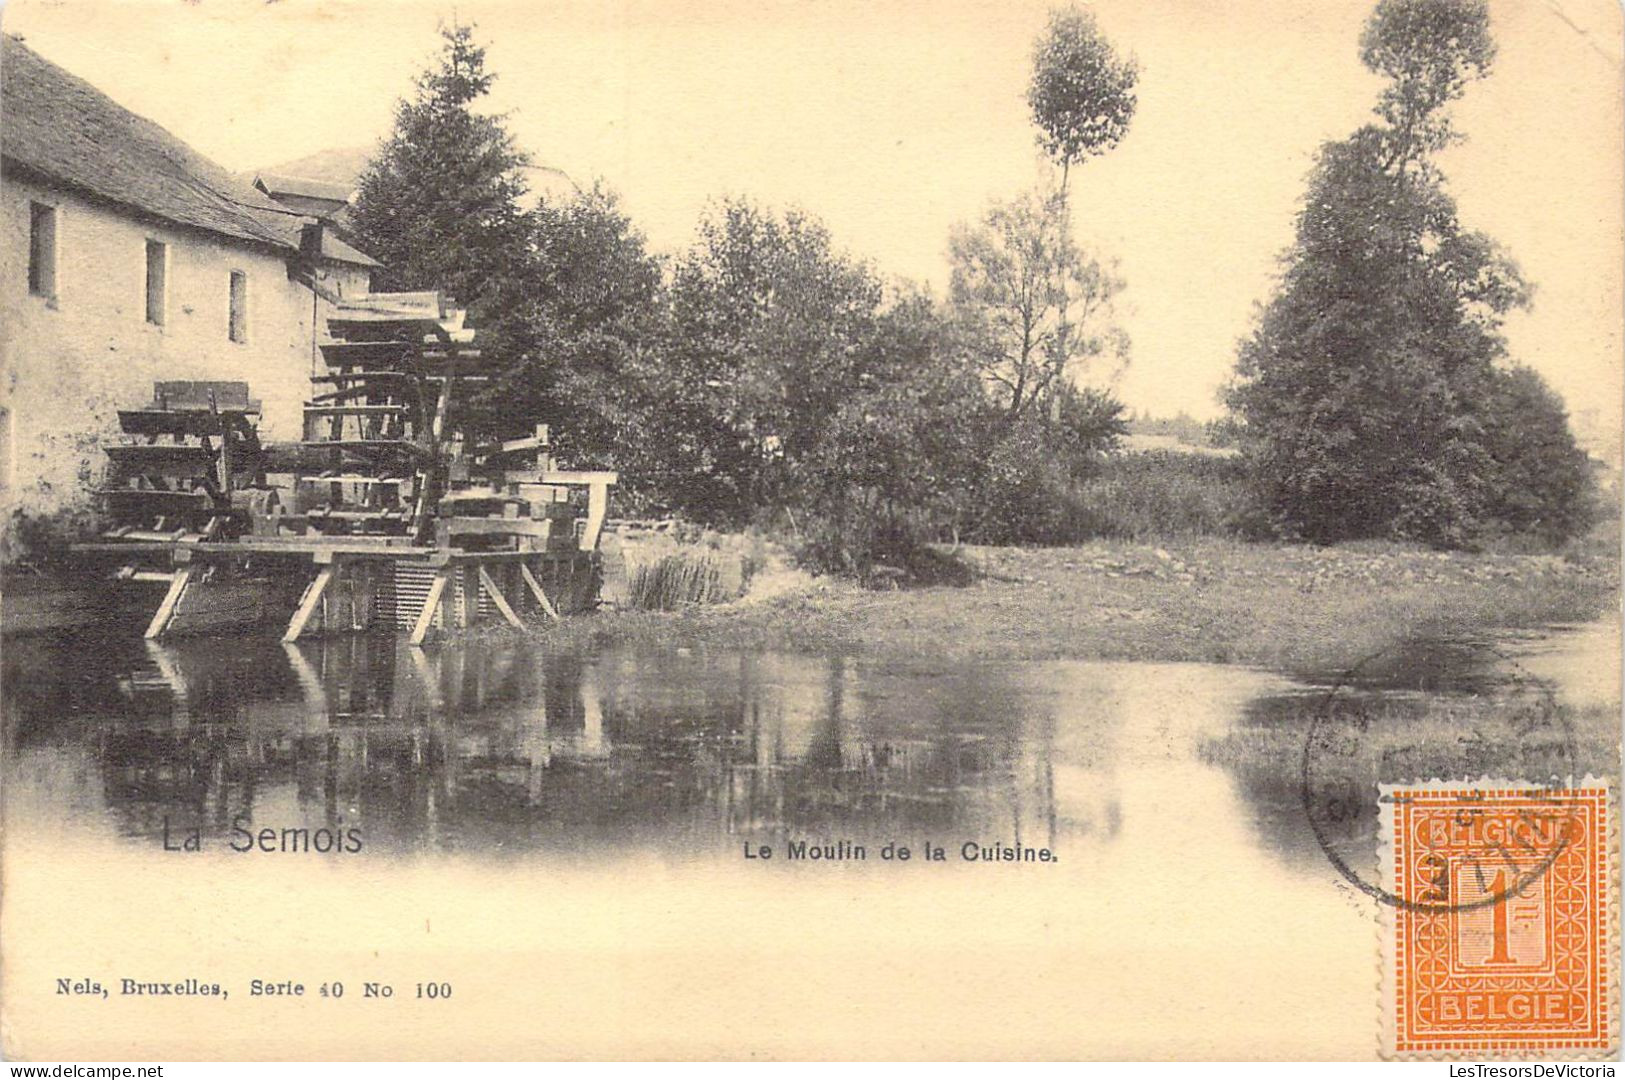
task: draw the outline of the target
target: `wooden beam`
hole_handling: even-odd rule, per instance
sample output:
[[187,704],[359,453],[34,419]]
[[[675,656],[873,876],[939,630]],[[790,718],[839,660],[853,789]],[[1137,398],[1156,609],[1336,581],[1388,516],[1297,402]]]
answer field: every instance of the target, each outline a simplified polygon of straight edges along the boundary
[[512,608],[506,600],[496,582],[484,566],[479,566],[478,571],[479,579],[490,595],[494,604],[506,620],[514,627],[521,629],[524,625]]
[[432,627],[435,615],[450,577],[450,572],[444,568],[437,572],[431,584],[422,609],[408,642],[413,645],[421,645]]
[[329,714],[329,705],[323,681],[318,673],[298,647],[290,643],[284,643],[284,649],[291,669],[301,690],[307,715],[325,720]]
[[555,621],[560,620],[561,616],[546,594],[537,578],[533,574],[527,565],[521,562],[519,566],[522,578],[544,611]]
[[335,572],[333,566],[328,566],[321,570],[307,587],[295,612],[282,638],[282,642],[289,643],[296,641],[302,633],[317,607]]
[[176,572],[172,580],[164,598],[145,631],[144,638],[148,640],[155,640],[167,629],[182,595],[191,582],[191,577],[197,568],[189,565]]

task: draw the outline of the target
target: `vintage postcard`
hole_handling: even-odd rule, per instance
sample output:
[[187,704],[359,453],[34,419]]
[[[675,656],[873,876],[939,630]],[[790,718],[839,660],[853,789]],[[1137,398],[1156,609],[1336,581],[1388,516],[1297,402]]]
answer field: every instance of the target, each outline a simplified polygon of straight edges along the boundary
[[289,0],[10,0],[0,12],[0,572],[0,1053],[10,1062],[530,1059],[924,1059],[1613,1061],[1620,1052],[1621,468],[1625,375],[1625,18],[1615,0]]

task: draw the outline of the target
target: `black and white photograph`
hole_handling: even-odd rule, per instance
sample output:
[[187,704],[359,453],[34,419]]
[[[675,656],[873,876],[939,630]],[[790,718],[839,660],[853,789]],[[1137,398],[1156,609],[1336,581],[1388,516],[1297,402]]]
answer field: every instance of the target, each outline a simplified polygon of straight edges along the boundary
[[1614,0],[535,0],[8,0],[0,20],[0,1047],[5,1062],[961,1060],[1613,1062],[1620,1049],[1621,480],[1625,369],[1625,14]]

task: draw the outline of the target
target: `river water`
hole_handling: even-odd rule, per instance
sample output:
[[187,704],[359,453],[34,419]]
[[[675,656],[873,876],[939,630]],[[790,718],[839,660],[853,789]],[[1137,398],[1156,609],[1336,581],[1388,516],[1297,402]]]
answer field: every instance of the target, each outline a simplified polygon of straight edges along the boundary
[[[355,637],[289,645],[250,636],[152,644],[128,637],[9,640],[4,655],[7,978],[14,985],[188,963],[229,981],[256,971],[315,979],[328,972],[457,980],[480,1010],[442,1014],[446,1027],[544,1011],[547,1021],[505,1024],[504,1053],[857,1053],[856,1047],[917,1053],[1368,1057],[1375,1048],[1375,905],[1327,860],[1305,814],[1299,763],[1307,726],[1332,692],[1378,701],[1391,723],[1424,725],[1505,699],[1496,687],[1536,685],[1562,715],[1576,772],[1618,777],[1618,627],[1597,625],[1470,646],[1420,646],[1337,687],[1229,666],[1137,663],[944,663],[677,649],[561,653],[542,641],[495,637],[420,651],[393,637]],[[432,1053],[437,1030],[421,1002],[398,1007],[406,1023],[380,1030],[354,1014],[269,1003],[260,1015],[330,1026],[328,1054]],[[115,1047],[187,1056],[145,1005],[84,1016]],[[208,1052],[277,1054],[275,1037],[253,1024],[212,1029]],[[61,1001],[17,995],[12,1020],[59,1015]],[[1369,846],[1369,818],[1344,839]],[[1467,768],[1442,750],[1435,767]]]

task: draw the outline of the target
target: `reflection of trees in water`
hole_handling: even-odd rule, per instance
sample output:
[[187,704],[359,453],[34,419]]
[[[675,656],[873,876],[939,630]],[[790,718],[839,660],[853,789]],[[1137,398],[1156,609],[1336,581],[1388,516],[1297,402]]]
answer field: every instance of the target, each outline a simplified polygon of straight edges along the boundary
[[926,681],[862,670],[855,662],[807,657],[659,653],[588,658],[513,642],[472,642],[425,653],[393,638],[354,636],[292,647],[253,639],[214,639],[161,646],[117,641],[64,664],[66,646],[36,648],[8,668],[6,717],[18,767],[60,801],[92,764],[101,789],[94,793],[129,834],[156,836],[164,818],[219,838],[246,811],[258,826],[361,825],[369,847],[574,848],[653,842],[715,849],[720,833],[863,841],[933,837],[994,838],[1054,846],[1056,824],[1050,717],[1029,715],[1014,688],[986,670],[938,673]]

